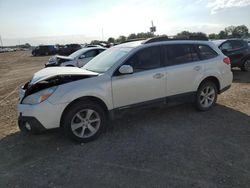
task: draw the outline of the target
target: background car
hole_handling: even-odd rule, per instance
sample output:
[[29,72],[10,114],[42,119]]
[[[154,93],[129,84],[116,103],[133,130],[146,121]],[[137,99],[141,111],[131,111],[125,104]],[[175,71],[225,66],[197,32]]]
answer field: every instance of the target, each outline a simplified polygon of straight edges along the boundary
[[61,46],[59,47],[58,52],[59,55],[63,55],[67,56],[78,50],[82,48],[83,47],[79,44],[67,44],[63,46]]
[[231,61],[231,66],[233,67],[237,67],[241,68],[242,71],[250,71],[250,49],[249,44],[246,40],[240,39],[230,39],[226,40],[215,40],[213,41],[225,55],[229,57]]
[[105,50],[105,48],[101,47],[94,47],[90,48],[83,48],[75,52],[68,56],[63,56],[57,55],[50,58],[48,63],[45,64],[45,67],[58,66],[68,66],[81,67],[91,60],[93,58]]
[[39,45],[41,46],[37,46],[33,51],[32,49],[32,54],[33,56],[48,55],[55,55],[57,52],[57,48],[53,45]]

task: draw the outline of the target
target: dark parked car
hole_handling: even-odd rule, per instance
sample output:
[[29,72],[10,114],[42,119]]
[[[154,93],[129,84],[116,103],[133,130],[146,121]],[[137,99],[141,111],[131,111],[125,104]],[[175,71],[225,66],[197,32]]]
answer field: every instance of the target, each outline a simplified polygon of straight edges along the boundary
[[63,55],[67,56],[82,48],[83,47],[79,44],[66,44],[65,46],[61,47],[58,49],[58,53],[59,55]]
[[250,49],[249,44],[246,40],[240,39],[230,39],[226,40],[215,40],[213,41],[225,55],[229,57],[231,61],[231,66],[233,67],[237,67],[241,68],[242,71],[250,71]]
[[55,55],[57,52],[57,48],[53,45],[41,45],[36,47],[34,48],[36,49],[32,50],[32,54],[33,56],[48,55]]

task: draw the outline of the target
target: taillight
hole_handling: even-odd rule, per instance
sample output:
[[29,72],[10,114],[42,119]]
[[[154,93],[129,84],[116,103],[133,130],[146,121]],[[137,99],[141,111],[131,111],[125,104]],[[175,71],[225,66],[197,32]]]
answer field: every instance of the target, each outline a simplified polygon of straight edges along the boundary
[[228,65],[232,64],[231,63],[231,61],[229,57],[225,57],[223,60],[224,63]]

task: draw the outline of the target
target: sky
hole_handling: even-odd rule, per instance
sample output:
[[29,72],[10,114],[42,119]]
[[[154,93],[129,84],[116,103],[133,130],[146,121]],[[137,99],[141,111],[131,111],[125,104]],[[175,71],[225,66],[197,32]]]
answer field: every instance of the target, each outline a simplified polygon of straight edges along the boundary
[[196,32],[200,31],[206,33],[216,33],[228,26],[233,25],[246,25],[250,30],[250,0],[122,0],[47,0],[38,1],[32,0],[0,0],[0,35],[2,39],[3,45],[13,45],[26,43],[30,43],[31,45],[48,44],[82,43],[89,42],[94,39],[102,40],[106,40],[110,37],[118,38],[121,34],[126,36],[132,33],[148,32],[152,19],[157,30],[155,34],[161,34],[174,35],[179,32],[185,30]]

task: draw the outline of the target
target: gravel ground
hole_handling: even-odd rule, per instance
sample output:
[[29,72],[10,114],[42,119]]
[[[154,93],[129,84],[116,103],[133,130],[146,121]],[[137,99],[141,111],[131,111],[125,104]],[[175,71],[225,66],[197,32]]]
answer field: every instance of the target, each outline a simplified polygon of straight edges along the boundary
[[111,123],[106,132],[96,141],[86,144],[76,144],[66,139],[59,130],[53,130],[41,135],[23,135],[17,128],[17,115],[16,106],[18,98],[17,91],[19,86],[31,78],[32,74],[43,67],[49,57],[31,57],[29,52],[21,52],[0,53],[0,154],[0,187],[128,187],[214,187],[249,187],[250,182],[250,73],[234,70],[234,82],[231,89],[219,96],[217,104],[214,108],[207,112],[197,112],[191,105],[186,104],[169,108],[151,108],[132,113]]

